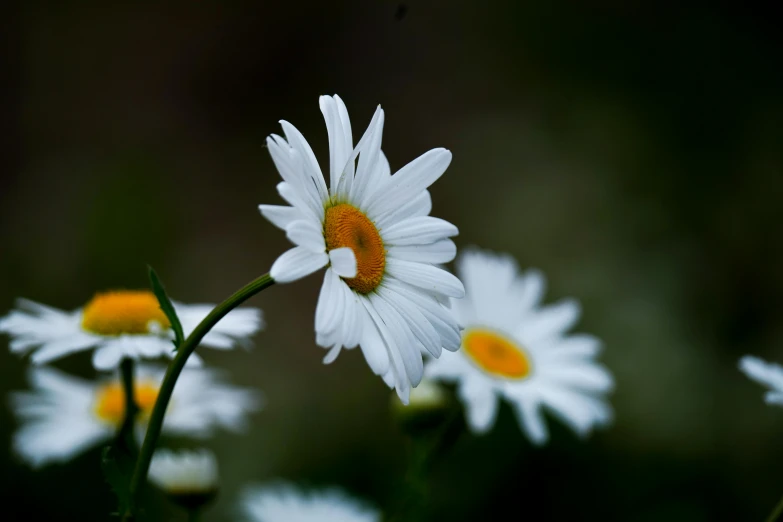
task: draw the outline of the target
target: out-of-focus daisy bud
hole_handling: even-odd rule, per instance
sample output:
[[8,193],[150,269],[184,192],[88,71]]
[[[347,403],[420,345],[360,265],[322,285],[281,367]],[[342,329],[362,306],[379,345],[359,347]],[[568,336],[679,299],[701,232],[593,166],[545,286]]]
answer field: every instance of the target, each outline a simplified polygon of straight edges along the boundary
[[207,505],[216,497],[218,490],[218,469],[215,455],[206,448],[194,451],[184,450],[178,453],[167,450],[159,450],[155,453],[149,469],[149,480],[166,493],[169,499],[176,504],[190,511],[199,510]]

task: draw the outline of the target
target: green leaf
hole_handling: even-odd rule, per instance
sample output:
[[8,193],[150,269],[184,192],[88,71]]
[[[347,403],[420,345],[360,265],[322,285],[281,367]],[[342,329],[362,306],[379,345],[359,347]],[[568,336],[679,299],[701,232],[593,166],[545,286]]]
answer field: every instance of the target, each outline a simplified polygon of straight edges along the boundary
[[174,346],[175,344],[175,351],[179,348],[184,340],[184,334],[181,323],[177,315],[173,305],[167,294],[163,285],[158,276],[152,267],[148,265],[150,283],[153,291],[159,302],[161,308],[167,317],[175,334]]

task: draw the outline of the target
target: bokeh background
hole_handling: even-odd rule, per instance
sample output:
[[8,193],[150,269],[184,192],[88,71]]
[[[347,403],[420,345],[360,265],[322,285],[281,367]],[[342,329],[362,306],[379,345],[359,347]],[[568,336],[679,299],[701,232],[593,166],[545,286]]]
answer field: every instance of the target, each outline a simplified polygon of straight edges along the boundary
[[[155,7],[19,2],[3,7],[0,55],[0,311],[7,311],[19,295],[70,310],[84,304],[97,289],[146,287],[146,263],[155,266],[174,298],[188,302],[216,302],[265,271],[288,244],[283,234],[259,216],[257,204],[278,202],[276,172],[263,143],[285,118],[300,128],[325,166],[328,142],[316,97],[337,92],[347,103],[357,135],[380,102],[387,113],[383,148],[395,169],[436,145],[452,149],[455,161],[433,188],[434,213],[459,226],[458,246],[476,245],[513,254],[523,266],[541,267],[549,277],[548,301],[573,295],[585,309],[578,327],[605,340],[603,360],[616,375],[616,424],[583,442],[552,420],[552,444],[536,449],[526,441],[507,407],[490,435],[463,438],[435,471],[430,503],[437,520],[532,520],[673,521],[762,520],[783,493],[783,410],[764,406],[761,388],[737,372],[737,359],[747,352],[783,362],[781,223],[783,219],[783,44],[777,12],[760,4],[700,9],[620,2],[355,2],[204,2]],[[228,370],[236,383],[263,389],[268,403],[245,436],[224,434],[209,442],[219,457],[224,480],[221,497],[205,519],[236,520],[235,501],[243,484],[284,479],[311,486],[336,485],[383,508],[404,471],[405,442],[389,413],[390,393],[355,351],[344,353],[333,366],[323,367],[311,327],[320,278],[314,278],[273,288],[250,302],[264,309],[268,325],[251,351],[202,352],[208,362]],[[69,463],[32,471],[9,452],[15,422],[6,404],[0,410],[0,492],[5,512],[29,520],[105,520],[114,503],[98,468],[98,448]],[[4,338],[0,342],[0,393],[25,388],[26,362],[8,354]],[[60,368],[89,377],[89,355],[83,354],[58,362]],[[151,492],[149,515],[183,519]]]

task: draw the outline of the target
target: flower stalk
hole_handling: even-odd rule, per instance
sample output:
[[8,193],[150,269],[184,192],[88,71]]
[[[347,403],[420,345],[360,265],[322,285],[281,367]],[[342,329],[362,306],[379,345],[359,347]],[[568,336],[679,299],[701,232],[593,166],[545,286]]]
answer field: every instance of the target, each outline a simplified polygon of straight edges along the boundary
[[121,361],[120,368],[120,373],[125,402],[124,415],[123,421],[119,428],[117,436],[118,443],[122,444],[125,450],[132,454],[135,452],[136,444],[134,440],[134,433],[135,419],[139,410],[138,406],[135,401],[134,384],[134,360],[129,358],[125,358]]
[[168,367],[154,406],[152,410],[144,439],[130,484],[128,506],[123,515],[123,521],[133,520],[137,511],[137,504],[140,493],[146,481],[149,468],[156,445],[160,435],[165,414],[178,377],[184,368],[188,358],[203,338],[225,315],[251,297],[274,284],[274,280],[269,275],[265,274],[246,285],[213,309],[198,325],[178,348],[176,355],[172,360]]

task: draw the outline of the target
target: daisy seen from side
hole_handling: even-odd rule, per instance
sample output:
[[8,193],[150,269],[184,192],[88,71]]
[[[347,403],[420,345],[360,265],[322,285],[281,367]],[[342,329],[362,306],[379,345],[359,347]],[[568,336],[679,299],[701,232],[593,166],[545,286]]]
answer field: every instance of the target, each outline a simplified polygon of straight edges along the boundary
[[[49,367],[32,367],[27,373],[32,390],[10,392],[10,405],[20,424],[13,436],[12,444],[15,451],[26,463],[36,468],[54,462],[65,462],[89,448],[112,438],[123,421],[125,413],[125,397],[119,376],[106,377],[96,382],[83,380]],[[262,397],[259,391],[236,387],[224,382],[219,372],[206,368],[184,369],[176,384],[163,424],[163,434],[202,439],[211,436],[218,427],[239,433],[245,429],[247,415],[262,408]],[[137,440],[141,441],[166,369],[153,366],[138,365],[134,381],[134,399],[139,409],[137,416]]]
[[273,160],[283,180],[276,189],[290,206],[260,205],[261,214],[282,230],[296,246],[278,257],[269,273],[277,283],[291,282],[326,267],[315,315],[316,343],[329,350],[323,362],[329,363],[336,359],[342,348],[360,347],[370,368],[397,392],[402,401],[407,403],[411,387],[419,383],[423,374],[422,352],[437,358],[444,348],[451,351],[459,348],[459,327],[453,315],[442,303],[464,295],[463,285],[456,277],[436,265],[452,261],[457,249],[449,238],[458,234],[457,228],[449,222],[430,216],[431,198],[427,188],[443,174],[452,159],[447,149],[432,149],[393,174],[381,149],[384,111],[378,107],[364,135],[354,148],[350,119],[342,101],[337,95],[320,97],[320,107],[326,122],[330,153],[329,164],[330,182],[328,187],[309,144],[298,130],[287,121],[280,121],[286,138],[273,134],[266,141]]
[[[18,299],[14,310],[0,320],[0,331],[12,337],[9,346],[12,353],[23,355],[31,353],[30,361],[36,365],[50,362],[72,353],[94,349],[92,360],[96,369],[105,370],[116,368],[123,358],[148,359],[174,355],[172,340],[174,336],[167,317],[161,309],[155,296],[150,290],[115,290],[97,293],[85,306],[69,312],[24,299]],[[231,349],[238,345],[249,345],[249,338],[263,328],[262,310],[254,308],[240,308],[232,311],[215,326],[202,340],[201,345],[219,349]],[[202,304],[189,305],[175,302],[174,306],[187,336],[212,309],[214,305]],[[194,353],[188,361],[193,365],[199,365],[202,359]]]
[[494,425],[500,398],[506,399],[513,407],[523,431],[534,444],[544,444],[548,439],[548,432],[541,410],[547,409],[581,436],[589,434],[594,427],[605,425],[611,421],[613,413],[605,395],[613,389],[614,381],[607,369],[595,360],[600,348],[600,340],[585,334],[570,335],[566,333],[578,319],[581,310],[573,299],[544,307],[539,304],[544,292],[545,280],[540,272],[532,270],[520,275],[516,262],[509,256],[471,249],[462,253],[457,262],[457,271],[466,288],[466,298],[452,303],[463,329],[461,351],[428,362],[425,373],[428,377],[456,383],[458,395],[465,407],[468,424],[475,433],[484,433]]

